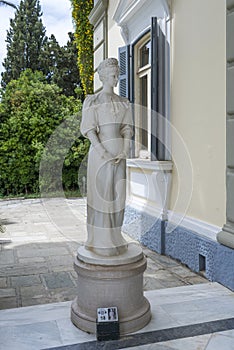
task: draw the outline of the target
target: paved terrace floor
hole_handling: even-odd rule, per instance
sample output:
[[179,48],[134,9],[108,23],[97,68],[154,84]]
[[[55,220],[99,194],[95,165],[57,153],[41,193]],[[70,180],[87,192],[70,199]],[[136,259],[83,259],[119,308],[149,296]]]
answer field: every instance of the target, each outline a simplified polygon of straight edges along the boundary
[[[60,349],[121,349],[125,348],[138,349],[202,349],[212,350],[221,349],[234,349],[234,310],[233,293],[220,285],[215,283],[209,283],[204,277],[192,272],[186,267],[174,260],[151,251],[143,247],[147,260],[148,265],[144,278],[144,289],[152,307],[152,320],[148,326],[130,338],[126,337],[118,342],[96,343],[94,335],[89,335],[79,330],[71,324],[69,317],[70,309],[70,301],[76,297],[77,278],[73,268],[73,262],[78,246],[83,244],[86,236],[85,221],[86,204],[84,199],[60,199],[13,200],[0,202],[0,217],[8,230],[0,236],[2,240],[0,247],[0,312],[0,349],[18,349],[22,350],[45,349],[56,347]],[[11,243],[6,243],[8,238]]]
[[[26,200],[4,201],[0,202],[0,216],[8,231],[1,237],[13,241],[8,244],[1,244],[0,265],[0,309],[11,308],[71,300],[75,298],[77,278],[73,268],[73,262],[78,246],[84,243],[86,236],[85,220],[86,204],[83,199],[65,200],[66,199],[46,200],[34,199],[36,200]],[[148,266],[145,275],[144,290],[152,290],[189,285],[208,282],[205,278],[194,273],[176,261],[143,248],[148,259]]]

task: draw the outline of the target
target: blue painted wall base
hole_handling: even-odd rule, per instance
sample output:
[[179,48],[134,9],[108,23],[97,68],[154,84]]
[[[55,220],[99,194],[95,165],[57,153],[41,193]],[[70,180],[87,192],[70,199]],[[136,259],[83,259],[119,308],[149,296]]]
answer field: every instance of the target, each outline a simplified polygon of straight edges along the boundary
[[208,280],[218,282],[234,291],[234,250],[222,245],[217,242],[200,235],[194,231],[185,228],[181,226],[176,227],[171,233],[163,232],[162,228],[167,225],[158,218],[154,217],[130,207],[126,207],[125,212],[125,218],[123,227],[123,231],[133,238],[136,239],[146,247],[161,254],[165,251],[165,255],[169,256],[180,261],[188,266],[192,271],[199,272],[204,269],[205,271],[205,275]]

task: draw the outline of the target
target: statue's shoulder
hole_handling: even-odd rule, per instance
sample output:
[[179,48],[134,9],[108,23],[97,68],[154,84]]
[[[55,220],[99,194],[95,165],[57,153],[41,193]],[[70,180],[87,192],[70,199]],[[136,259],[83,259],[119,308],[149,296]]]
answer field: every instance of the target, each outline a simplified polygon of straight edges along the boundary
[[116,94],[114,94],[114,98],[116,102],[123,104],[124,107],[128,107],[129,103],[130,104],[129,100],[125,97],[120,96]]
[[126,103],[130,103],[128,99],[128,98],[120,96],[119,97],[121,101]]
[[84,109],[88,108],[92,106],[96,103],[97,99],[97,94],[93,94],[91,95],[87,95],[84,101],[83,106]]
[[128,98],[117,95],[119,99],[119,103],[120,101],[121,103],[124,107],[124,108],[128,109],[130,105],[130,100],[129,102]]

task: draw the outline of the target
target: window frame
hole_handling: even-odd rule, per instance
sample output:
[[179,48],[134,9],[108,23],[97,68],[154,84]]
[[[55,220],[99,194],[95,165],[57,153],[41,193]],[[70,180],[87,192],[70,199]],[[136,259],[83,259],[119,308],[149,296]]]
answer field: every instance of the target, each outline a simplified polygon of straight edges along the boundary
[[[137,65],[136,60],[140,60],[136,53],[136,47],[140,48],[147,43],[147,39],[151,38],[151,107],[151,123],[149,124],[151,129],[151,136],[150,161],[171,161],[171,142],[170,117],[170,19],[164,18],[157,19],[157,17],[151,17],[151,25],[146,28],[136,39],[127,45],[119,48],[119,58],[122,51],[126,53],[126,67],[125,75],[120,76],[120,80],[123,86],[124,81],[126,94],[121,94],[120,88],[120,95],[128,98],[132,104],[137,103],[135,86],[138,78],[135,69]],[[131,158],[137,158],[139,151],[134,142],[135,136],[132,143]],[[133,107],[133,115],[134,125],[138,118]],[[137,136],[137,127],[135,133]],[[145,69],[143,66],[142,73]],[[140,157],[145,159],[148,157]]]
[[[151,107],[151,62],[141,67],[141,50],[151,39],[151,35],[150,30],[138,39],[133,47],[133,53],[135,58],[134,63],[133,71],[134,75],[134,83],[133,87],[134,93],[134,102],[137,107],[135,110],[135,150],[134,154],[135,158],[144,159],[150,159],[151,147],[151,113],[150,115]],[[146,108],[147,116],[147,152],[141,145],[143,144],[142,135],[142,109],[138,108],[141,104],[142,100],[141,85],[141,80],[143,77],[147,77],[147,107],[142,107]]]

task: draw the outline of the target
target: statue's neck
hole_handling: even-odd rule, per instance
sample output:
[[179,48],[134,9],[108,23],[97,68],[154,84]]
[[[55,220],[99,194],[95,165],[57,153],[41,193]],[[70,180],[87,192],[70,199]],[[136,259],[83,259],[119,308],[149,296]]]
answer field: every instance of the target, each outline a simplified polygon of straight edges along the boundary
[[114,92],[113,87],[109,86],[103,86],[102,92],[106,93],[107,94],[113,94]]

